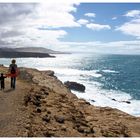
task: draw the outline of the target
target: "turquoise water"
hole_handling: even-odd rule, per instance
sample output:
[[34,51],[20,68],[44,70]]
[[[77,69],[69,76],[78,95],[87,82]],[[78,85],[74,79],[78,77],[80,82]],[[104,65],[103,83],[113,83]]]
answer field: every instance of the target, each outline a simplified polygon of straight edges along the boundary
[[[139,109],[140,103],[140,55],[108,55],[86,54],[64,54],[62,55],[56,55],[56,58],[18,58],[17,61],[18,66],[36,68],[40,70],[54,70],[56,75],[60,80],[64,82],[69,80],[70,81],[74,81],[79,82],[85,85],[86,89],[85,93],[80,93],[75,91],[71,91],[74,93],[80,98],[84,98],[92,104],[98,106],[107,106],[120,109],[121,110],[135,116],[140,116],[140,107]],[[0,59],[0,63],[8,66],[11,59]],[[124,103],[123,101],[130,101],[131,104]],[[116,101],[111,100],[115,99]]]
[[123,91],[124,92],[129,93],[132,97],[133,99],[140,100],[140,56],[138,55],[104,55],[104,56],[97,58],[99,59],[94,58],[95,56],[88,57],[84,58],[83,62],[84,63],[78,66],[77,65],[78,69],[91,70],[98,70],[98,73],[102,75],[101,77],[95,77],[93,76],[89,77],[89,81],[96,81],[102,84],[102,89],[115,90]]

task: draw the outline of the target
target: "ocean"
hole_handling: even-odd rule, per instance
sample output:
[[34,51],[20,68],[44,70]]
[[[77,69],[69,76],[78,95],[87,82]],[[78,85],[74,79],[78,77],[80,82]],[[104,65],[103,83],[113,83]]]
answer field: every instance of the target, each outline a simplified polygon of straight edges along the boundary
[[[92,104],[96,106],[109,107],[116,108],[134,116],[140,116],[140,59],[140,55],[104,55],[91,53],[89,54],[60,54],[56,55],[56,58],[17,58],[17,63],[19,67],[25,67],[36,68],[40,70],[54,70],[55,74],[62,82],[69,81],[73,81],[78,82],[86,86],[86,89],[85,93],[75,92],[77,91],[71,91],[79,98],[83,98]],[[5,64],[3,65],[8,66],[11,60],[6,58],[0,58],[0,64]],[[126,101],[129,102],[131,103],[126,103]]]

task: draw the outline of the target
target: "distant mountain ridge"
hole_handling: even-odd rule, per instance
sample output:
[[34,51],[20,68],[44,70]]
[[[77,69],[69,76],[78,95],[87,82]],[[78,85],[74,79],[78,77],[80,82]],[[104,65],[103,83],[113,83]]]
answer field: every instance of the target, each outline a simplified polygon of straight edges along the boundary
[[53,51],[55,50],[48,49],[41,47],[25,47],[23,48],[0,48],[0,58],[16,58],[31,57],[56,57],[54,56],[49,55],[51,54],[66,54],[65,52]]
[[0,58],[19,58],[34,57],[38,57],[42,58],[47,57],[54,57],[56,56],[52,56],[47,53],[40,53],[32,52],[34,53],[30,52],[22,52],[8,51],[0,51]]
[[53,51],[55,50],[53,50],[41,47],[25,47],[23,48],[15,48],[14,50],[18,52],[29,52],[42,53],[56,54],[61,54],[65,52]]
[[27,48],[0,48],[0,58],[16,58],[31,57],[56,57],[54,56],[49,55],[51,54],[59,54],[62,52],[54,51],[52,50],[39,47],[35,48],[37,47],[27,47],[29,48],[25,47]]
[[64,52],[55,51],[53,50],[41,47],[24,47],[20,48],[0,48],[0,51],[6,51],[10,52],[8,51],[13,52],[25,52],[38,53],[42,53],[55,54],[63,54]]

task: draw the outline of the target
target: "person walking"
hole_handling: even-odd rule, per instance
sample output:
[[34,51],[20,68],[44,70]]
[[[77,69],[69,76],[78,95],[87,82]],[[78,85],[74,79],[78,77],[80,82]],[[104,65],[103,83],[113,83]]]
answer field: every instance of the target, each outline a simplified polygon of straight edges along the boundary
[[16,78],[18,70],[17,66],[16,61],[14,58],[11,62],[11,64],[9,66],[9,71],[11,75],[11,88],[15,89],[16,85]]
[[5,78],[8,77],[2,74],[4,73],[1,73],[0,80],[1,86],[1,90],[4,90],[5,88]]

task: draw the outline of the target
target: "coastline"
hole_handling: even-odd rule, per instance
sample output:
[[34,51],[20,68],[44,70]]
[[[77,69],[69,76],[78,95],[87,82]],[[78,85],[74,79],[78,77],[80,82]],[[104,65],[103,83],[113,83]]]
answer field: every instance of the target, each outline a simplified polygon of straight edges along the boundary
[[35,57],[44,58],[48,58],[46,57],[50,58],[52,58],[56,57],[47,53],[43,53],[29,52],[8,52],[4,51],[6,52],[3,51],[1,52],[0,53],[0,58],[14,58],[12,57],[17,58],[32,58],[30,57],[37,58]]
[[[14,136],[29,137],[140,137],[140,117],[135,117],[121,111],[117,109],[113,109],[109,107],[98,107],[91,105],[86,101],[82,99],[78,99],[70,90],[66,88],[62,82],[55,76],[53,71],[40,71],[35,69],[27,68],[20,68],[20,74],[18,77],[17,82],[20,81],[20,85],[24,84],[28,86],[27,91],[23,95],[22,101],[23,103],[21,106],[25,109],[19,110],[23,113],[20,114],[27,114],[24,118],[28,117],[27,122],[22,119],[24,125],[19,126],[24,128],[24,133],[19,130]],[[8,69],[4,67],[0,67],[2,69]]]

